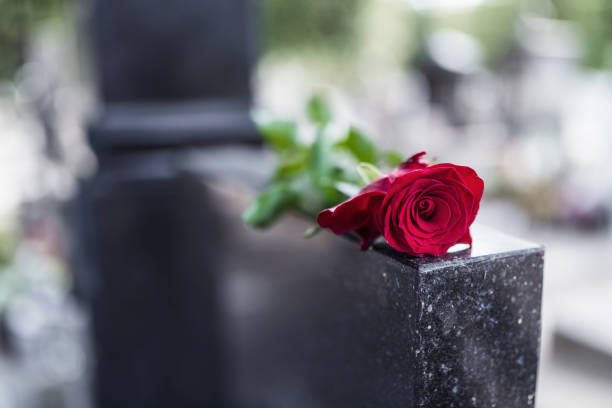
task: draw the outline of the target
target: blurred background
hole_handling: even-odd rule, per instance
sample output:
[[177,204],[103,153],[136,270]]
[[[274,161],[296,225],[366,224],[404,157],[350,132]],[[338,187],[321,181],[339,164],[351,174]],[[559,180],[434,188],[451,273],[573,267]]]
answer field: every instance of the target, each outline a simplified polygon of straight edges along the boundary
[[[487,184],[479,222],[546,246],[542,347],[537,402],[539,408],[612,407],[612,174],[612,2],[603,0],[260,0],[251,2],[252,76],[253,110],[288,118],[299,117],[310,94],[325,93],[340,121],[356,124],[380,145],[409,155],[423,149],[440,160],[464,164],[474,167]],[[64,213],[82,181],[93,175],[99,165],[87,139],[88,126],[99,112],[100,98],[91,43],[83,27],[92,10],[88,3],[71,0],[0,0],[0,408],[27,407],[91,407],[90,381],[92,358],[88,316],[74,284],[75,255]]]

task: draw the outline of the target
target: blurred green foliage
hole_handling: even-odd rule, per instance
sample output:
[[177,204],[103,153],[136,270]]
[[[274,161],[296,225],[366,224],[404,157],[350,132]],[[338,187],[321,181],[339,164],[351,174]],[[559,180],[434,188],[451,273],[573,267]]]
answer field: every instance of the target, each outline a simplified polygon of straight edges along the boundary
[[367,0],[262,0],[260,12],[261,19],[260,26],[262,30],[264,49],[268,51],[296,51],[314,48],[342,53],[355,46],[357,26],[356,18],[362,5]]
[[[308,50],[315,50],[317,55],[323,55],[328,50],[335,59],[358,53],[364,36],[373,35],[384,27],[364,25],[369,4],[380,0],[263,0],[260,4],[261,24],[264,50],[268,52],[292,52],[298,54]],[[405,59],[412,64],[422,50],[428,35],[440,28],[453,28],[473,36],[482,46],[486,65],[494,69],[504,62],[504,58],[516,43],[516,24],[523,9],[530,4],[537,10],[538,1],[509,0],[505,1],[487,1],[476,7],[458,8],[451,7],[447,8],[441,7],[419,12],[412,10],[407,1],[403,8],[389,2],[389,7],[396,7],[398,13],[405,14],[405,23],[412,25],[411,49],[405,49]],[[612,0],[551,0],[545,4],[552,5],[552,15],[544,13],[541,17],[562,19],[574,22],[578,28],[585,48],[584,62],[588,67],[612,69]]]
[[4,231],[0,231],[0,268],[4,267],[10,263],[13,257],[17,242],[16,234],[11,230],[6,230]]
[[[261,194],[243,214],[243,220],[253,227],[262,228],[268,227],[287,210],[294,210],[315,217],[322,209],[334,206],[355,194],[378,173],[376,165],[389,169],[397,166],[402,160],[402,155],[395,151],[380,151],[364,133],[351,126],[339,135],[330,131],[334,128],[332,111],[325,99],[320,96],[314,96],[307,102],[306,115],[310,123],[300,127],[296,121],[274,120],[256,120],[260,132],[268,147],[274,151],[278,159],[275,170],[271,177],[268,189]],[[304,136],[313,130],[315,134],[313,139],[308,141]]]
[[518,2],[508,2],[486,3],[469,11],[450,14],[441,14],[436,20],[436,26],[453,28],[466,33],[476,38],[484,50],[484,63],[493,68],[498,67],[508,52],[516,43],[516,21],[519,15]]
[[584,64],[590,67],[612,69],[612,1],[608,0],[553,0],[559,18],[570,20],[576,23],[581,35],[585,47]]
[[20,290],[22,279],[14,268],[11,267],[17,246],[18,238],[14,230],[8,228],[0,230],[0,316],[3,312],[10,299]]
[[519,15],[518,1],[506,1],[504,2],[487,2],[478,7],[447,11],[443,9],[427,12],[413,12],[411,19],[414,29],[413,48],[407,57],[410,64],[415,63],[425,50],[426,42],[429,36],[436,31],[442,29],[453,29],[467,34],[476,40],[482,48],[483,54],[483,63],[487,66],[494,69],[500,66],[509,51],[516,45],[516,22]]
[[56,15],[60,9],[63,0],[0,0],[0,79],[8,79],[12,77],[17,69],[23,64],[28,40],[32,32],[40,22]]

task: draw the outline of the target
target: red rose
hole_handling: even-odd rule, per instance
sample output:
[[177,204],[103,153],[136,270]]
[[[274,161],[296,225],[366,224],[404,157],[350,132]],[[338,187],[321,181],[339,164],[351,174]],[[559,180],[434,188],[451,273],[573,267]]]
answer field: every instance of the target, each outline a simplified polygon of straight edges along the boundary
[[324,210],[317,217],[318,224],[323,228],[328,228],[336,234],[342,234],[348,232],[355,231],[361,239],[361,249],[366,250],[381,233],[376,223],[376,214],[382,203],[386,193],[395,179],[405,173],[414,169],[427,167],[428,163],[421,159],[425,152],[421,152],[413,156],[401,164],[399,168],[376,180],[366,187],[356,196],[332,208]]
[[469,228],[475,218],[483,192],[484,183],[471,168],[446,163],[429,166],[420,158],[426,153],[420,153],[411,157],[397,169],[368,185],[356,196],[333,208],[322,211],[317,218],[318,224],[324,228],[328,228],[337,234],[354,231],[360,236],[362,250],[367,249],[376,238],[382,234],[391,247],[399,251],[418,256],[433,255],[442,255],[452,246],[457,243],[472,244]]

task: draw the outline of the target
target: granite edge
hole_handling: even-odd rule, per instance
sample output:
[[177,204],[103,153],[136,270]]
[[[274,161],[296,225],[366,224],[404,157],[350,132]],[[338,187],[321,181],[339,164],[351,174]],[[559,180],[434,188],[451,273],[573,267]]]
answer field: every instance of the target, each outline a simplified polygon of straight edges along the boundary
[[[457,256],[463,253],[468,253],[469,249],[456,254],[446,254],[439,258],[450,257],[450,259],[422,258],[417,258],[397,251],[386,245],[374,247],[372,251],[387,259],[390,259],[402,266],[406,266],[416,271],[423,273],[433,272],[432,271],[460,265],[469,265],[481,262],[488,259],[496,260],[518,255],[527,255],[535,253],[540,253],[544,254],[546,246],[534,244],[534,246],[520,249],[515,249],[492,254],[488,254],[474,257],[463,257]],[[418,260],[433,260],[433,262],[421,264]]]

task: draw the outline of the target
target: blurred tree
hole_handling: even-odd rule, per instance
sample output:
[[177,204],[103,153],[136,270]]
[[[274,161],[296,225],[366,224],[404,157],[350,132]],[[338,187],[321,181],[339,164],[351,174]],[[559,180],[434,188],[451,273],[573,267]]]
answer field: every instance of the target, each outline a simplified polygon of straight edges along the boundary
[[0,0],[0,79],[8,79],[12,77],[17,69],[23,64],[28,40],[31,33],[38,23],[57,14],[63,0]]
[[261,5],[261,23],[264,51],[297,51],[313,48],[341,53],[345,53],[355,46],[357,26],[356,19],[364,0],[262,0]]

